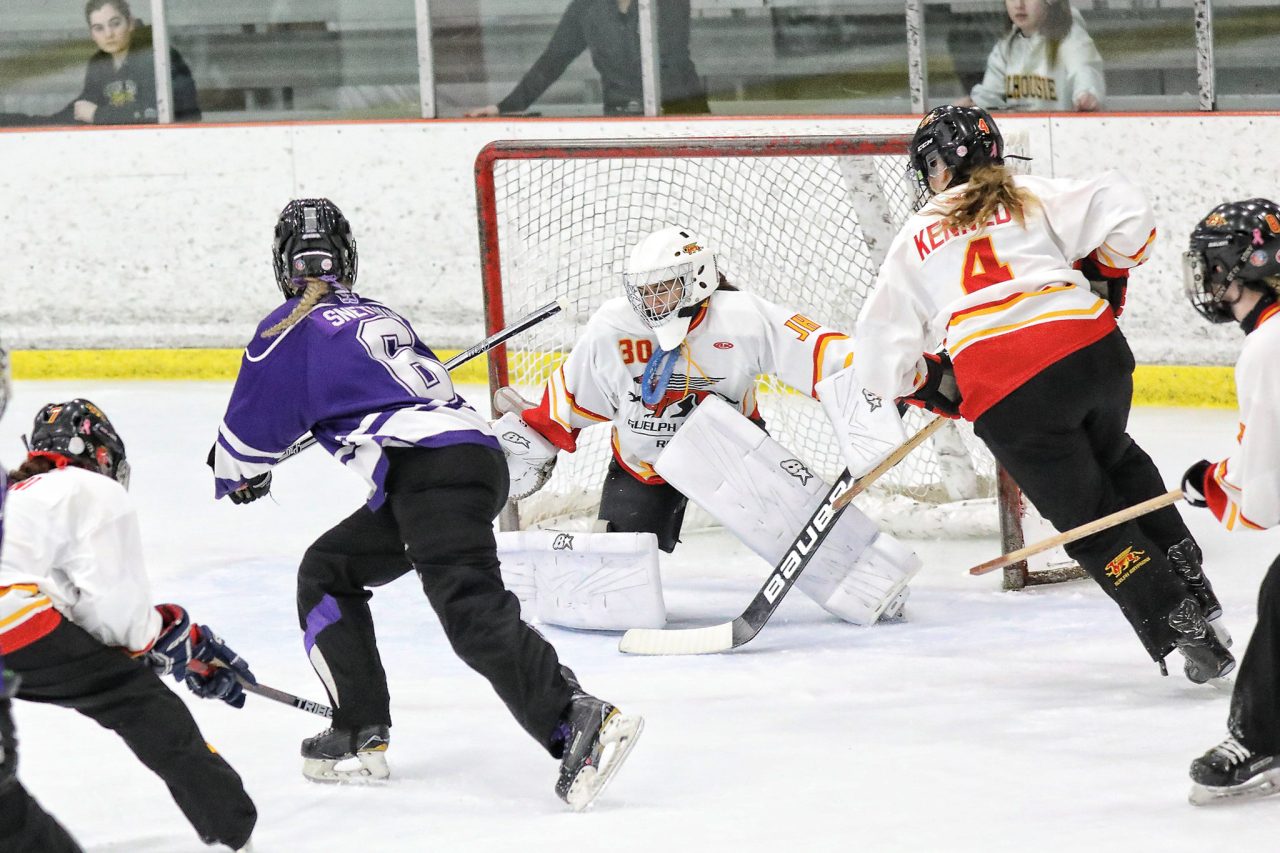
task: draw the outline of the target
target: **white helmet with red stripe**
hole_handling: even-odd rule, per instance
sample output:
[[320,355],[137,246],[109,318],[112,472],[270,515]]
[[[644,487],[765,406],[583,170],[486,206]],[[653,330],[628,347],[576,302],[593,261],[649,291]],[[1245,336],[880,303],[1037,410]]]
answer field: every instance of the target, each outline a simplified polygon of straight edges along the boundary
[[624,271],[624,287],[631,305],[641,319],[656,335],[660,349],[666,351],[674,350],[684,339],[700,305],[717,289],[719,281],[714,253],[708,247],[708,243],[691,229],[673,225],[653,232],[640,240],[632,249]]

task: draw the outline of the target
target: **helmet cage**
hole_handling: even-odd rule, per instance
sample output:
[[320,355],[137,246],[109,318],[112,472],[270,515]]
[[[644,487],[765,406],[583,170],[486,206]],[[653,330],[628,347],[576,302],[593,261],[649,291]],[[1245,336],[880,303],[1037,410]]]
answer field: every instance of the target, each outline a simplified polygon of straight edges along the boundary
[[349,289],[354,284],[358,269],[358,254],[349,223],[338,208],[327,199],[301,199],[290,202],[281,213],[276,226],[273,243],[273,265],[277,283],[286,298],[291,298],[303,291],[307,278],[317,278]]
[[68,402],[47,404],[37,415],[33,425],[29,446],[30,452],[56,454],[87,463],[88,467],[118,482],[127,489],[130,481],[131,469],[127,459],[124,443],[101,409],[86,399],[76,399]]
[[664,325],[675,315],[692,304],[697,295],[697,289],[694,285],[697,268],[702,264],[689,262],[659,269],[633,273],[624,273],[624,289],[631,306],[648,329],[655,329]]

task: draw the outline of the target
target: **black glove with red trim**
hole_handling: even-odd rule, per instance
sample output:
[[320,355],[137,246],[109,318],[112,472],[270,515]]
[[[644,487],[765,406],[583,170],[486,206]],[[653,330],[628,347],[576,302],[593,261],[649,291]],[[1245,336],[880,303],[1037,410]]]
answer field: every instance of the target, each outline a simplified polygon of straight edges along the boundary
[[913,393],[902,398],[902,402],[926,409],[938,415],[951,419],[958,419],[960,415],[959,407],[962,399],[955,377],[953,365],[948,354],[943,352],[937,354],[925,353],[927,373],[924,383]]
[[1208,508],[1206,480],[1209,472],[1213,465],[1208,460],[1200,460],[1189,467],[1183,476],[1181,486],[1185,501],[1194,507],[1203,508]]
[[1108,301],[1115,317],[1119,318],[1124,310],[1127,292],[1128,270],[1119,270],[1108,267],[1104,269],[1093,257],[1085,257],[1076,262],[1075,268],[1082,272],[1089,281],[1093,292]]

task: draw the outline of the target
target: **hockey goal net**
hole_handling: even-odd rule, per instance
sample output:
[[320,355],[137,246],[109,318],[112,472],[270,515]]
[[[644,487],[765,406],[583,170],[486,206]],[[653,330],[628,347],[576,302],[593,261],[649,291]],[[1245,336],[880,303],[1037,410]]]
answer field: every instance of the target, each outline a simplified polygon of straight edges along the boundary
[[[490,354],[490,388],[510,385],[536,401],[547,378],[566,356],[594,311],[606,300],[622,293],[622,269],[628,250],[644,233],[676,223],[696,230],[711,243],[722,271],[734,285],[851,335],[859,309],[870,292],[887,246],[921,201],[907,165],[908,135],[823,137],[759,137],[511,142],[492,142],[477,157],[476,172],[481,253],[488,330],[493,331],[547,301],[561,297],[571,307]],[[858,500],[859,506],[886,528],[907,536],[993,536],[1000,526],[994,461],[966,424],[950,424]],[[610,448],[610,429],[603,425],[582,431],[577,453],[562,455],[550,483],[519,505],[519,526],[571,526],[574,519],[594,519]],[[767,377],[760,377],[759,404],[771,434],[829,482],[845,467],[819,403]],[[913,432],[925,423],[925,415],[912,408],[907,425]]]

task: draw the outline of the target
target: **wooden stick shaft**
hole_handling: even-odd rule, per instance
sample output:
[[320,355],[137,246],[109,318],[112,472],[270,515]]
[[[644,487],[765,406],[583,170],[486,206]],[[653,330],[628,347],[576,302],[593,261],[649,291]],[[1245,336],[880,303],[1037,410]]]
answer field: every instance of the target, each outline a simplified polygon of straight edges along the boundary
[[1174,489],[1164,494],[1103,517],[999,557],[968,569],[970,575],[981,575],[1021,561],[1032,555],[1069,543],[1117,525],[1122,524],[1158,509],[1171,505],[1183,497],[1181,489]]
[[848,490],[833,502],[832,509],[839,509],[845,506],[855,497],[863,492],[881,476],[894,467],[942,426],[948,419],[937,416],[896,449],[878,465],[861,478]]

